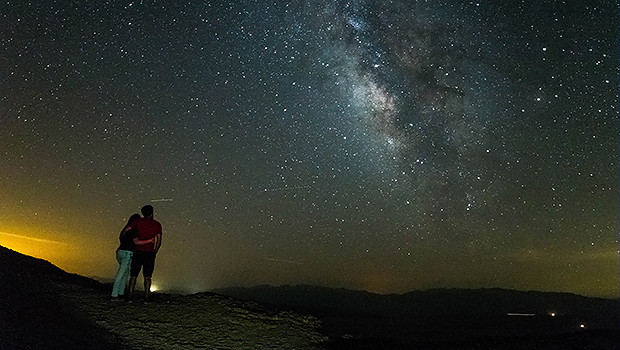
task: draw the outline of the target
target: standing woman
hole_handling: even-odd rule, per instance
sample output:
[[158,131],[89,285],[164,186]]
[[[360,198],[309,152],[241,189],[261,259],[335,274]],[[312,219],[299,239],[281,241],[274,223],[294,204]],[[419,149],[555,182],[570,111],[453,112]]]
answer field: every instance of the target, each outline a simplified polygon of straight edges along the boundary
[[111,295],[113,300],[117,300],[124,295],[126,285],[129,275],[132,259],[134,252],[136,243],[134,243],[134,240],[137,236],[137,230],[131,225],[134,221],[142,217],[138,214],[133,214],[129,219],[127,225],[124,227],[119,236],[120,244],[116,252],[116,258],[119,264],[119,266],[114,283],[112,293]]

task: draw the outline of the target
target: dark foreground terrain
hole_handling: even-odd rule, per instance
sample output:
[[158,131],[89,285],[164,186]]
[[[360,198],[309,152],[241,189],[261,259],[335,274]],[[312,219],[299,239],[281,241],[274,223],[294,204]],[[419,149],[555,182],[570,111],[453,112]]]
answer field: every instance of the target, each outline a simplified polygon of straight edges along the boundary
[[110,286],[85,277],[67,273],[47,262],[0,247],[0,349],[424,349],[463,350],[486,349],[569,349],[620,349],[619,300],[594,299],[568,294],[506,291],[497,289],[481,290],[437,290],[385,296],[364,292],[306,286],[282,287],[229,288],[210,293],[188,295],[170,294],[155,294],[153,301],[146,303],[138,299],[131,303],[109,300]]
[[153,301],[147,304],[138,300],[132,303],[110,300],[111,287],[81,276],[66,273],[48,262],[20,254],[0,246],[0,349],[317,349],[327,338],[319,332],[320,323],[316,318],[274,308],[267,308],[254,302],[240,301],[227,297],[210,293],[203,293],[186,296],[178,295],[156,294]]
[[219,293],[242,299],[259,301],[314,315],[321,319],[324,333],[330,337],[326,347],[337,349],[525,349],[620,349],[620,301],[585,297],[567,293],[524,292],[498,289],[465,290],[461,289],[441,289],[412,292],[400,295],[380,295],[367,292],[309,286],[258,286],[251,288],[234,288],[218,289]]

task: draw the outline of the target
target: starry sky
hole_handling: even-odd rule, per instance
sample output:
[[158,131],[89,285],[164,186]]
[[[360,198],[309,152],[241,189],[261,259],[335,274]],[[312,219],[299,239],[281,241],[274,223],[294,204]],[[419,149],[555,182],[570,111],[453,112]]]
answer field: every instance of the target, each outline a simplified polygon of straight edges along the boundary
[[249,286],[259,284],[314,284],[389,293],[441,287],[493,287],[546,291],[567,291],[591,296],[618,297],[618,10],[614,1],[453,1],[449,0],[205,1],[4,1],[0,5],[0,245],[48,260],[70,272],[111,279],[116,271],[115,251],[119,233],[129,216],[151,203],[164,229],[163,247],[157,257],[154,283],[162,288],[195,291],[227,286]]

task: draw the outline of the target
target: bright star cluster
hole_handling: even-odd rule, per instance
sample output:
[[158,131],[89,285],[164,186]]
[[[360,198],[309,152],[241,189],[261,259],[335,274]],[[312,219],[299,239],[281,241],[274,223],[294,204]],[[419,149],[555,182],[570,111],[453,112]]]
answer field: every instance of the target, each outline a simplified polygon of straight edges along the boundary
[[570,0],[500,2],[399,0],[383,1],[162,1],[62,2],[45,0],[36,2],[4,1],[0,6],[0,194],[0,244],[42,257],[72,272],[107,278],[115,273],[117,235],[127,219],[144,204],[152,204],[164,228],[164,241],[154,276],[159,288],[192,291],[234,285],[309,283],[382,292],[398,292],[436,287],[495,287],[572,292],[598,296],[617,296],[618,220],[618,90],[617,9],[613,3]]

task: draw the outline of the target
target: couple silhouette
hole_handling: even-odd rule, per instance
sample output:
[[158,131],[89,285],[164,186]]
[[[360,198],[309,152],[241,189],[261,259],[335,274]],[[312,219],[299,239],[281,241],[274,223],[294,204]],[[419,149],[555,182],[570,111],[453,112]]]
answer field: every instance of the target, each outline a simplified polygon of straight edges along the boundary
[[[150,301],[150,291],[156,255],[161,246],[162,238],[162,225],[154,219],[154,210],[151,205],[147,205],[141,208],[142,217],[138,214],[134,214],[129,218],[128,222],[119,235],[120,244],[116,251],[116,258],[119,264],[112,291],[112,300],[120,300],[124,297],[130,302],[135,288],[137,277],[141,270],[144,278],[145,301]],[[129,284],[126,283],[129,277]]]

